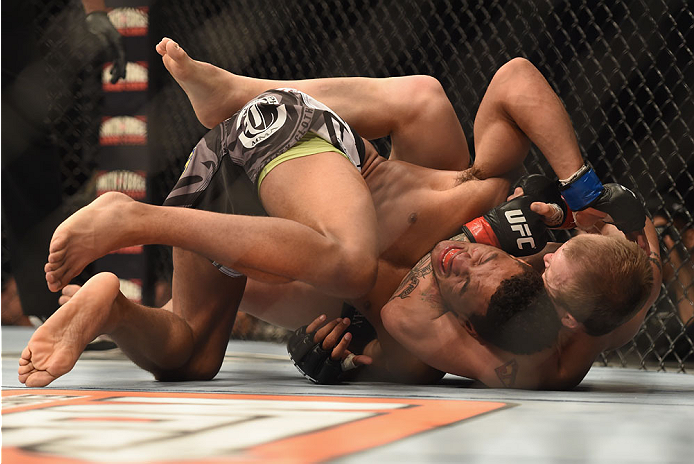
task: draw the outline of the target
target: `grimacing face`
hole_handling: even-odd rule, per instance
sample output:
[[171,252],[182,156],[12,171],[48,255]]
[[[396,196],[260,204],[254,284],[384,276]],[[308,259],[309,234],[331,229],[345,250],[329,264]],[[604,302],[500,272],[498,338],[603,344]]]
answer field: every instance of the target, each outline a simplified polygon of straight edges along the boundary
[[462,318],[466,318],[473,314],[485,315],[491,297],[496,291],[502,281],[520,273],[523,266],[529,266],[525,262],[508,254],[497,248],[482,244],[457,241],[444,241],[437,244],[431,252],[431,260],[433,272],[437,281],[442,299],[446,307]]

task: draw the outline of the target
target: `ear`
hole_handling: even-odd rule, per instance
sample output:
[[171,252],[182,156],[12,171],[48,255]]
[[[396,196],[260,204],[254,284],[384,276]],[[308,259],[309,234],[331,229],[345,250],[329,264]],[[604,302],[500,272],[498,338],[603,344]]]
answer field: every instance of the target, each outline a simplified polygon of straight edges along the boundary
[[576,330],[581,325],[572,315],[567,312],[566,311],[563,317],[562,315],[561,321],[562,325],[572,330]]

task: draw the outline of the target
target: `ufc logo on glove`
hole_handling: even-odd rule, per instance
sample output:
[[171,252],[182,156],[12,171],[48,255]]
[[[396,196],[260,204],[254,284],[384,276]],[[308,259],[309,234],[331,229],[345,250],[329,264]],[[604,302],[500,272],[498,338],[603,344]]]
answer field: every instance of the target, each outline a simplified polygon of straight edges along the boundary
[[518,249],[522,250],[524,244],[529,244],[531,249],[535,249],[535,243],[529,226],[526,219],[521,210],[517,209],[505,212],[505,216],[513,231],[518,232],[522,238],[518,238],[516,241]]

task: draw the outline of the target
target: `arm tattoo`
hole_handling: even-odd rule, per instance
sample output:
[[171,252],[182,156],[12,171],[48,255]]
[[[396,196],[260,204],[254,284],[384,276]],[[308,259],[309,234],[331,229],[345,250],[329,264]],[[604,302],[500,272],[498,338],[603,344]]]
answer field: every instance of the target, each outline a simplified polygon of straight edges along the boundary
[[651,252],[649,258],[649,259],[659,270],[662,274],[662,266],[661,261],[659,257],[655,252]]
[[500,366],[495,369],[497,376],[501,382],[505,387],[510,388],[514,387],[517,374],[518,370],[518,364],[515,358],[511,360]]
[[404,299],[410,296],[410,295],[419,284],[421,278],[425,277],[427,275],[432,273],[431,261],[429,255],[426,255],[416,264],[402,282],[390,300],[397,298]]
[[[396,298],[404,299],[408,297],[420,283],[420,278],[421,278],[433,272],[431,261],[431,257],[428,252],[412,269],[409,273],[403,280],[389,301],[390,301]],[[450,238],[449,240],[470,242],[465,233],[461,233]],[[423,297],[423,301],[432,302],[426,293]],[[440,297],[438,297],[438,302],[440,302]]]

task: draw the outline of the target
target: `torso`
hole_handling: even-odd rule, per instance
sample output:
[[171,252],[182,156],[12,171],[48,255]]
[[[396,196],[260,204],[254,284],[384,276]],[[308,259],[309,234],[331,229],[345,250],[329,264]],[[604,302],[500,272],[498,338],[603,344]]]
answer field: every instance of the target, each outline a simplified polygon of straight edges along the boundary
[[[459,234],[464,223],[481,215],[505,199],[508,184],[506,180],[497,178],[484,180],[472,179],[460,183],[461,173],[452,171],[438,171],[398,161],[390,161],[371,153],[365,161],[362,173],[372,195],[378,218],[380,253],[377,281],[372,290],[364,297],[351,303],[366,316],[378,332],[379,340],[384,350],[403,351],[401,345],[394,340],[383,327],[380,311],[416,263],[439,242]],[[430,373],[433,369],[418,361],[411,355],[403,352],[402,360],[406,365],[397,366],[396,370],[413,372],[410,377],[435,378],[436,374]]]
[[506,181],[501,179],[471,180],[460,184],[460,172],[434,170],[399,161],[389,161],[374,152],[367,155],[362,173],[371,193],[377,213],[380,245],[379,270],[376,284],[370,293],[358,302],[354,302],[360,310],[368,312],[370,308],[380,308],[385,304],[411,268],[439,242],[459,233],[464,223],[483,214],[505,198]]

